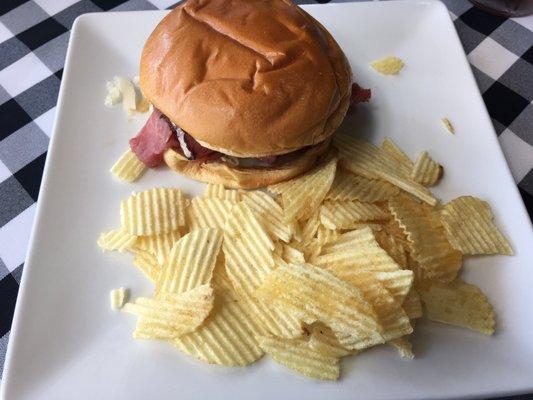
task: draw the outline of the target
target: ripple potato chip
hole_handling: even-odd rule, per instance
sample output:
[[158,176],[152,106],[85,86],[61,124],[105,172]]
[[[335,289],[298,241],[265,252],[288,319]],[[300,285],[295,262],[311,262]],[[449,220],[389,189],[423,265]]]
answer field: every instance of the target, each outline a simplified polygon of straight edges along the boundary
[[436,184],[441,178],[443,174],[443,167],[430,158],[428,153],[424,150],[418,157],[416,161],[413,169],[410,176],[414,181],[419,183],[425,186],[432,186]]
[[[213,290],[211,286],[207,284],[199,286],[194,289],[178,294],[163,293],[157,299],[140,297],[136,299],[134,303],[128,303],[124,305],[123,311],[137,315],[141,324],[139,327],[139,337],[146,338],[150,336],[150,330],[155,334],[159,331],[160,336],[165,330],[165,337],[158,336],[152,337],[156,339],[171,339],[193,331],[205,320],[213,307],[214,297]],[[136,334],[134,331],[134,338]]]
[[239,191],[234,189],[226,189],[222,184],[218,184],[208,183],[205,190],[204,194],[204,198],[214,198],[231,201],[234,203],[240,202],[241,198]]
[[143,251],[148,252],[156,256],[159,264],[163,264],[164,261],[170,252],[175,242],[180,239],[181,235],[179,231],[175,230],[164,234],[147,236],[139,236],[135,244],[135,248]]
[[385,211],[376,205],[368,203],[364,203],[357,201],[325,201],[320,208],[320,221],[325,227],[333,230],[340,229],[347,229],[356,228],[361,221],[379,221],[386,220],[390,217]]
[[133,263],[150,281],[154,283],[157,281],[162,269],[161,265],[154,254],[144,251],[137,251],[134,258]]
[[177,294],[185,292],[204,284],[208,284],[211,280],[213,272],[221,245],[222,239],[222,231],[210,228],[195,230],[182,237],[179,241],[175,243],[170,253],[163,266],[156,283],[156,294],[161,295],[165,293]]
[[243,200],[244,202],[254,214],[270,234],[286,243],[290,241],[293,232],[292,227],[283,221],[283,210],[279,204],[270,196],[266,193],[258,191],[250,191],[245,194]]
[[493,222],[492,212],[488,203],[471,196],[462,196],[451,201],[445,205],[441,213],[441,220],[445,230],[448,239],[454,247],[462,253],[470,255],[485,254],[497,254],[512,255],[513,251],[509,243]]
[[295,220],[300,220],[309,217],[312,213],[321,203],[330,189],[334,179],[337,166],[337,159],[333,158],[324,165],[320,165],[301,176],[288,181],[269,186],[268,190],[281,195],[284,209],[284,221],[287,222]]
[[131,234],[142,236],[168,233],[185,225],[185,200],[181,191],[177,189],[159,188],[155,188],[132,195],[121,203],[121,219],[122,227]]
[[254,293],[242,287],[237,287],[234,285],[236,296],[240,300],[243,307],[246,311],[248,316],[254,320],[256,327],[256,331],[261,335],[273,335],[285,338],[293,338],[302,335],[302,325],[299,319],[291,312],[280,308],[268,302],[256,297]]
[[283,251],[282,256],[284,260],[288,263],[297,264],[305,263],[305,258],[304,253],[297,249],[287,244],[283,245]]
[[340,372],[339,358],[324,354],[312,349],[307,341],[303,339],[286,339],[269,336],[259,336],[257,339],[262,350],[280,364],[294,371],[314,379],[327,380],[337,380],[339,376]]
[[435,205],[437,201],[431,194],[428,189],[418,183],[411,180],[408,176],[410,172],[406,167],[383,151],[368,143],[363,142],[345,135],[337,134],[334,139],[334,144],[339,150],[340,164],[346,169],[355,174],[363,176],[370,179],[382,179],[417,197],[431,205]]
[[421,300],[420,296],[417,290],[412,286],[406,297],[402,305],[403,309],[411,320],[419,318],[423,316],[423,312]]
[[308,327],[309,331],[310,329],[309,345],[312,349],[324,355],[339,358],[352,354],[353,352],[343,347],[339,342],[337,338],[331,329],[322,323],[315,323]]
[[264,278],[274,267],[274,260],[273,255],[274,245],[263,226],[250,210],[245,203],[240,203],[233,208],[225,226],[225,232],[226,239],[224,240],[223,249],[226,260],[226,271],[228,276],[234,285],[241,287],[250,292],[256,289],[262,282]]
[[301,227],[301,235],[297,240],[300,242],[306,243],[311,241],[317,233],[317,232],[321,225],[320,220],[319,209],[318,209],[305,221],[304,221]]
[[111,251],[115,250],[121,252],[127,250],[131,250],[136,244],[139,237],[132,235],[123,229],[115,229],[105,232],[101,233],[98,239],[97,243],[100,248],[105,251]]
[[427,316],[430,320],[463,327],[488,335],[492,335],[494,331],[495,322],[493,309],[487,298],[478,287],[461,281],[457,280],[448,284],[432,283],[428,288],[420,289],[420,294],[426,310]]
[[221,284],[215,287],[215,303],[213,309],[207,319],[197,330],[174,339],[173,344],[177,349],[187,354],[210,364],[215,364],[227,366],[244,366],[252,363],[262,357],[263,353],[255,338],[260,330],[241,303],[236,297],[230,284],[225,276],[217,281]]
[[398,338],[393,340],[388,343],[395,348],[396,348],[400,357],[407,359],[413,359],[416,357],[415,356],[412,349],[412,345],[408,338],[408,336],[403,336],[405,337]]
[[327,269],[334,268],[337,273],[344,271],[349,274],[354,269],[367,271],[384,272],[398,271],[400,269],[398,265],[379,245],[375,238],[373,231],[366,226],[365,228],[352,231],[343,234],[334,240],[322,246],[321,253],[313,261],[314,264]]
[[370,179],[339,169],[335,177],[334,181],[330,190],[326,196],[326,200],[341,200],[339,201],[354,200],[371,203],[387,200],[399,193],[399,189],[395,186],[387,182],[375,179]]
[[144,174],[148,167],[141,161],[138,158],[129,148],[128,150],[121,155],[121,156],[111,168],[110,172],[119,179],[129,182],[133,182],[137,180]]
[[392,213],[405,233],[410,244],[412,258],[418,263],[424,278],[425,279],[437,279],[443,281],[452,281],[456,277],[458,272],[462,265],[462,256],[460,252],[453,248],[448,240],[437,213],[425,206],[406,196],[399,196],[389,200],[389,207]]
[[187,210],[188,224],[191,230],[206,228],[216,228],[223,229],[228,215],[235,203],[230,200],[224,200],[217,198],[193,198]]
[[[373,307],[380,320],[382,328],[381,333],[385,340],[389,341],[411,333],[413,330],[408,317],[401,306],[401,302],[398,302],[378,279],[375,273],[371,272],[354,269],[348,274],[344,273],[337,275],[335,269],[328,269],[336,276],[352,284],[358,288],[366,299]],[[412,284],[412,272],[410,281]]]
[[269,275],[259,289],[259,297],[267,301],[272,301],[281,308],[292,310],[305,321],[314,320],[319,320],[330,326],[340,340],[342,345],[351,349],[361,349],[385,342],[381,334],[382,328],[377,315],[372,306],[365,298],[361,291],[354,286],[341,280],[324,270],[308,264],[304,265],[296,265],[288,264],[280,266]]
[[387,137],[382,141],[381,149],[385,152],[390,156],[405,166],[407,168],[403,171],[410,171],[414,167],[414,163],[396,143],[391,139]]

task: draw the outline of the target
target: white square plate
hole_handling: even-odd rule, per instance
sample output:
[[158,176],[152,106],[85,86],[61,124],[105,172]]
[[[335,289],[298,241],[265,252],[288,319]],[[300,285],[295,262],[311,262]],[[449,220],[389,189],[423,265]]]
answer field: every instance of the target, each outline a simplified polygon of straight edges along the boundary
[[[377,144],[388,134],[413,156],[424,149],[445,165],[445,177],[435,192],[443,200],[470,193],[491,201],[497,221],[517,251],[514,257],[480,257],[466,259],[463,277],[481,287],[492,301],[498,315],[498,334],[490,338],[463,329],[426,322],[417,327],[414,343],[417,360],[402,361],[391,347],[382,346],[343,362],[343,378],[337,383],[315,382],[293,374],[265,359],[249,368],[233,369],[203,365],[174,351],[171,346],[161,343],[131,340],[135,318],[109,310],[109,290],[121,286],[130,287],[135,296],[150,293],[150,286],[132,266],[127,254],[101,254],[95,243],[100,231],[119,225],[118,202],[132,192],[161,185],[182,187],[188,194],[199,194],[203,185],[164,170],[150,171],[136,184],[116,182],[107,170],[127,146],[127,139],[135,135],[146,116],[128,120],[120,109],[104,108],[105,82],[114,75],[137,76],[140,51],[145,40],[165,12],[133,12],[84,15],[75,22],[64,73],[53,140],[48,155],[37,216],[19,296],[9,348],[2,391],[3,399],[219,399],[421,399],[478,396],[533,390],[533,295],[532,286],[533,234],[529,220],[507,166],[447,10],[440,2],[414,1],[331,4],[304,7],[331,31],[349,57],[357,82],[372,89],[372,103],[361,107],[358,114],[343,126]],[[382,77],[369,68],[370,61],[391,54],[401,57],[407,65],[398,77]],[[456,135],[446,132],[439,121],[446,116],[456,125]]]

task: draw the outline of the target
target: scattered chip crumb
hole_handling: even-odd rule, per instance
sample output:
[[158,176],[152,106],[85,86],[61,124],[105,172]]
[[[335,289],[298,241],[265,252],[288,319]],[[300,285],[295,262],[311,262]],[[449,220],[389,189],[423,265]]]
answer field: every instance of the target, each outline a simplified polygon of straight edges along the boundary
[[371,63],[371,67],[380,73],[384,75],[394,75],[398,74],[400,70],[404,67],[404,62],[399,58],[394,56],[390,56],[385,58],[375,61]]
[[448,132],[454,134],[455,132],[455,130],[451,122],[448,118],[443,118],[442,121],[445,127]]
[[136,77],[132,80],[122,77],[115,76],[112,81],[108,81],[106,84],[107,89],[107,93],[104,104],[109,107],[122,103],[123,110],[129,115],[133,114],[135,112],[143,113],[150,110],[150,104],[139,89],[138,77]]
[[117,310],[122,308],[127,301],[129,296],[129,289],[122,287],[121,287],[117,289],[113,289],[110,293],[110,299],[111,307],[113,310]]

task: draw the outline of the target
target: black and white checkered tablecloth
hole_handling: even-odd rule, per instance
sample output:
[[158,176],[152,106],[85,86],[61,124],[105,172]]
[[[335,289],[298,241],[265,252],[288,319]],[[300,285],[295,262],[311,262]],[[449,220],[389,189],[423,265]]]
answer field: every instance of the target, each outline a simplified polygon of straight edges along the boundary
[[[176,0],[0,0],[0,374],[2,369],[19,284],[38,197],[41,177],[51,133],[70,30],[76,17],[87,12],[158,9],[171,8]],[[511,20],[490,15],[474,7],[466,0],[444,0],[451,14],[497,132],[502,147],[529,212],[533,216],[533,16]],[[297,3],[313,2],[311,0],[301,0]]]

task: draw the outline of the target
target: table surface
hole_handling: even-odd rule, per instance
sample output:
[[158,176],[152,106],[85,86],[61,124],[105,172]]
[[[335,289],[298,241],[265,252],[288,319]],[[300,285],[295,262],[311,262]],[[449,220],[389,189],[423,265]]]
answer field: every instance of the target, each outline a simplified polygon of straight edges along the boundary
[[[76,16],[89,12],[161,9],[172,8],[176,1],[162,0],[1,0],[0,5],[0,375],[9,338],[12,317],[38,197],[41,178],[51,134],[66,51],[71,27]],[[530,215],[533,216],[533,16],[523,18],[509,19],[493,16],[473,7],[467,0],[443,0],[450,12],[489,112],[501,145]],[[303,0],[296,3],[309,3],[314,1]]]

